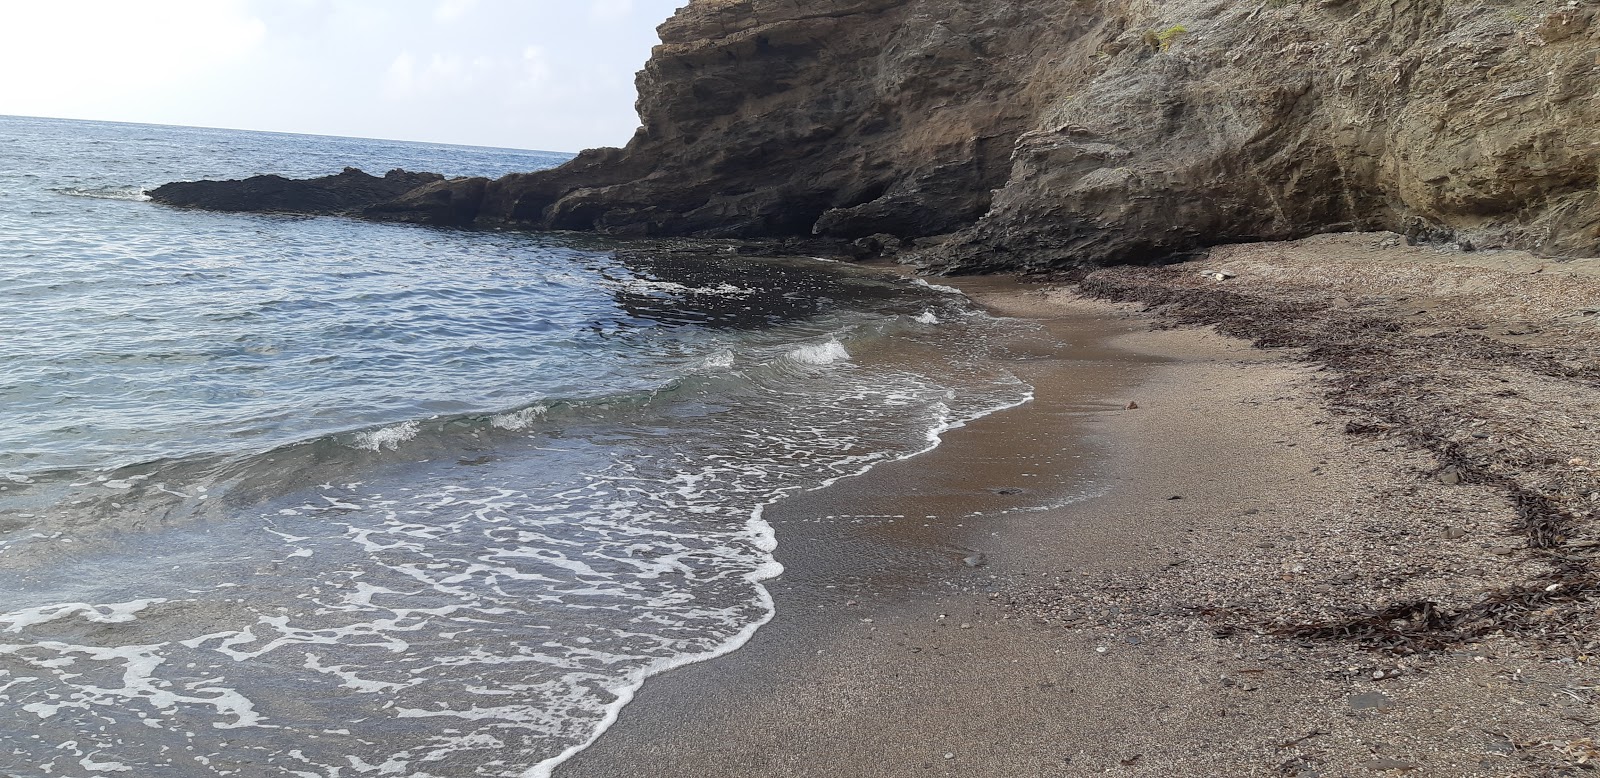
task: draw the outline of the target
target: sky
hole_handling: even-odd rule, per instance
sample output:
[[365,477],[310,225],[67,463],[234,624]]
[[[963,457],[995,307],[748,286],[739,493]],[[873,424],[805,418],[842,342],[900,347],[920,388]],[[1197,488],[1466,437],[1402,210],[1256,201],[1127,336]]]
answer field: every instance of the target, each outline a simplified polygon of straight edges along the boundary
[[624,144],[638,125],[633,78],[658,40],[654,28],[688,0],[0,0],[0,114],[233,128],[561,151]]

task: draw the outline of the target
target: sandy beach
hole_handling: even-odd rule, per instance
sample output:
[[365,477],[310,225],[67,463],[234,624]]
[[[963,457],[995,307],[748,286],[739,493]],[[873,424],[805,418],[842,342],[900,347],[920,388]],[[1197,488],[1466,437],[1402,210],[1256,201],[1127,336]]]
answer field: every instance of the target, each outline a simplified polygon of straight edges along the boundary
[[654,678],[597,744],[555,771],[560,778],[627,776],[1353,776],[1586,775],[1600,755],[1600,623],[1596,616],[1599,487],[1589,458],[1600,453],[1600,369],[1594,346],[1600,285],[1591,262],[1555,263],[1512,252],[1467,254],[1406,245],[1395,235],[1367,233],[1214,249],[1206,259],[1164,268],[1115,268],[1043,284],[976,279],[955,283],[997,314],[1033,319],[1041,331],[1001,350],[1013,370],[1038,388],[1035,401],[947,433],[940,448],[770,509],[786,574],[771,583],[779,615],[738,653]]

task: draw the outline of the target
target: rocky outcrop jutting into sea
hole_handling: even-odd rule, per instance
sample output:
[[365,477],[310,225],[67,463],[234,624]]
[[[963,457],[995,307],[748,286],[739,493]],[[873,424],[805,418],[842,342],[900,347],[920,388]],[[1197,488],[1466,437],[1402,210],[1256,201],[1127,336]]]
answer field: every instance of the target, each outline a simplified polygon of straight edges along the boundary
[[593,231],[632,236],[892,238],[919,244],[925,261],[955,273],[1156,260],[1204,245],[1355,229],[1393,229],[1413,236],[1571,256],[1600,254],[1600,31],[1594,2],[1395,0],[1266,0],[1228,3],[1193,0],[810,0],[694,0],[659,28],[663,41],[639,76],[641,128],[625,148],[590,150],[556,170],[485,179],[433,180],[403,195],[362,203],[357,210],[371,218],[434,224]]

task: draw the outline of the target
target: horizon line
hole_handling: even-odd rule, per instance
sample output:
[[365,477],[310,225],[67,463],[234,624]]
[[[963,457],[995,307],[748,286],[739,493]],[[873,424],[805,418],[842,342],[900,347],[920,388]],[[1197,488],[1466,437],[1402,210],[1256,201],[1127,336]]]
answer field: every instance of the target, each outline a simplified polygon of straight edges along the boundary
[[305,132],[197,125],[171,124],[107,119],[90,119],[70,117],[0,113],[0,119],[7,118],[128,125],[134,126],[243,132],[304,137],[381,141],[385,142],[530,152],[545,154],[576,156],[581,151],[563,151],[505,146],[493,146],[478,144],[332,134],[328,133]]

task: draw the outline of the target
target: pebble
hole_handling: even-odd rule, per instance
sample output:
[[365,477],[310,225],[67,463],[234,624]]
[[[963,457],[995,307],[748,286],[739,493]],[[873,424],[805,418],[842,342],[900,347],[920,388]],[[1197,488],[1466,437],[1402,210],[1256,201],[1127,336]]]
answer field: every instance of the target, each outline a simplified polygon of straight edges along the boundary
[[1453,540],[1463,538],[1468,534],[1465,530],[1455,527],[1447,527],[1443,533],[1445,539]]
[[1381,710],[1389,708],[1393,705],[1392,699],[1379,692],[1369,692],[1350,696],[1348,700],[1353,710]]

